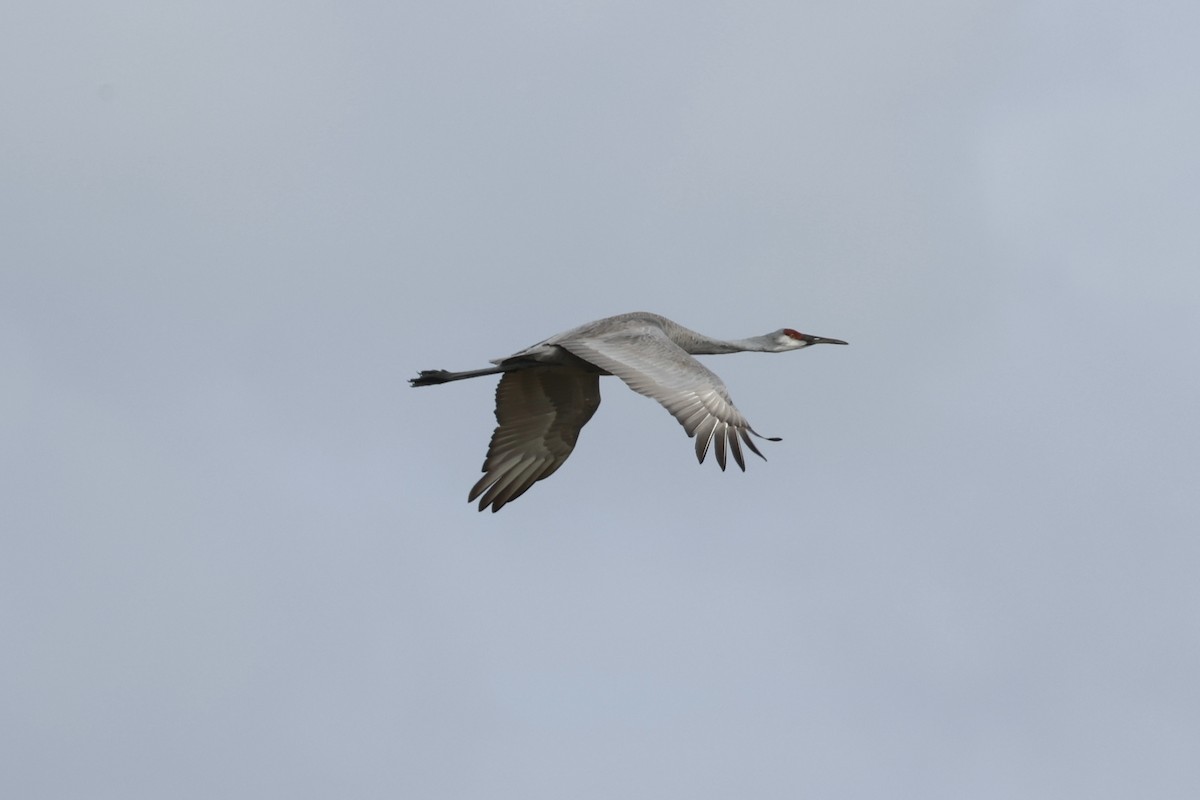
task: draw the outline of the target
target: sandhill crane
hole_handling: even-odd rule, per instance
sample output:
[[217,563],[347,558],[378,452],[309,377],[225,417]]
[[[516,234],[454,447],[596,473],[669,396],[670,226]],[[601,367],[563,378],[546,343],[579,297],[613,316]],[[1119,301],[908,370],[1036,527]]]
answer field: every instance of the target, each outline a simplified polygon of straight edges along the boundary
[[496,426],[482,470],[485,474],[470,490],[468,502],[480,498],[479,511],[489,507],[495,512],[556,471],[572,452],[580,431],[599,407],[599,376],[616,375],[633,390],[659,401],[683,426],[689,437],[694,437],[697,458],[702,464],[712,443],[720,469],[725,470],[727,449],[744,472],[745,463],[739,440],[765,460],[749,435],[779,442],[778,438],[760,436],[736,408],[720,378],[691,356],[740,352],[784,352],[822,343],[846,345],[846,341],[809,335],[787,328],[756,337],[725,341],[704,336],[655,313],[635,312],[596,320],[559,334],[505,358],[493,360],[494,367],[462,372],[427,369],[409,381],[414,388],[501,373],[496,395]]

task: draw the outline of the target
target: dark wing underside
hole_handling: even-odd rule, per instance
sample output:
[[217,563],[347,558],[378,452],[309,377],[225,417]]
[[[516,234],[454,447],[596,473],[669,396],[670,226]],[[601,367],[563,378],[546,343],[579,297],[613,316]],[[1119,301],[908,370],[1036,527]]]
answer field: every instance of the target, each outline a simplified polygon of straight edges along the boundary
[[484,475],[469,492],[469,502],[480,498],[479,511],[491,506],[493,513],[526,492],[534,483],[551,475],[564,463],[574,448],[581,428],[590,420],[600,403],[599,375],[594,372],[556,366],[531,368],[505,373],[499,382],[496,393],[496,416],[498,425],[493,434],[483,469]]

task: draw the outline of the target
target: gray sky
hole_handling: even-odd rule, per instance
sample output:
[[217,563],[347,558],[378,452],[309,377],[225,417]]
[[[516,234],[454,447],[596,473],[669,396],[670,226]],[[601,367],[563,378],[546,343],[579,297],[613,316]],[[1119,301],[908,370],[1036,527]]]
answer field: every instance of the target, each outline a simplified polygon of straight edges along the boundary
[[[0,560],[0,796],[37,798],[1104,798],[1200,796],[1200,377],[1200,106],[1196,3],[1037,2],[801,3],[38,3],[17,1],[0,12],[0,349],[4,556]],[[495,516],[466,504],[492,429],[492,379],[414,391],[405,382],[420,368],[470,369],[589,319],[632,310],[654,310],[710,335],[739,338],[786,326],[852,341],[851,347],[708,359],[758,431],[785,437],[742,475],[695,463],[689,439],[660,407],[606,378],[603,404],[564,469]]]

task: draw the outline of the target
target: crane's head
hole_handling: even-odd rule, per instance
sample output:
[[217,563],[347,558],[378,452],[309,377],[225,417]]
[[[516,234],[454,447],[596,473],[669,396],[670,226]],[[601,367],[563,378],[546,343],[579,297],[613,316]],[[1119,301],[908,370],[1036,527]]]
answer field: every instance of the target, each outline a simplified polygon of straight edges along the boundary
[[803,348],[811,345],[824,343],[829,344],[848,345],[846,341],[801,333],[791,328],[785,328],[771,335],[778,345],[780,350],[790,350]]

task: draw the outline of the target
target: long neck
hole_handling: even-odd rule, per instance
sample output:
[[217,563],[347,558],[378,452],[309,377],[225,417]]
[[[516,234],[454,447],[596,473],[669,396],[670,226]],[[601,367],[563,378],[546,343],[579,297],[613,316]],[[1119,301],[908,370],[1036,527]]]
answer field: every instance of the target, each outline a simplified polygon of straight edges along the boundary
[[678,337],[671,337],[688,353],[699,355],[724,354],[743,352],[768,352],[772,350],[773,342],[769,336],[762,336],[731,340],[719,340],[704,336],[691,331],[686,331],[686,335]]

